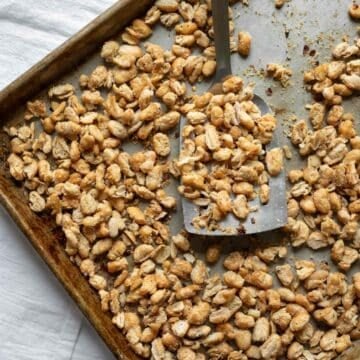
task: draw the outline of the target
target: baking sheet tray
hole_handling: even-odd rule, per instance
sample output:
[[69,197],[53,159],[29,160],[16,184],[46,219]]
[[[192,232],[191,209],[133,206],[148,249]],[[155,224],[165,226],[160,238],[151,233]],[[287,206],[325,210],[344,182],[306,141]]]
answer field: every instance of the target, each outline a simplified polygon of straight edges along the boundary
[[[275,112],[284,132],[283,145],[289,144],[286,135],[290,123],[295,116],[299,119],[308,117],[304,105],[312,100],[303,87],[302,80],[303,71],[320,61],[329,60],[331,56],[331,44],[341,40],[345,34],[351,39],[355,36],[357,29],[356,23],[350,21],[346,11],[350,1],[344,0],[323,1],[307,0],[292,0],[280,10],[276,10],[272,0],[250,0],[249,8],[237,3],[233,8],[236,33],[240,30],[249,31],[253,37],[253,44],[250,57],[245,60],[236,54],[232,56],[233,73],[242,75],[246,81],[256,82],[256,93],[265,99]],[[69,82],[78,87],[77,79],[81,73],[89,73],[101,60],[97,52],[104,41],[120,31],[130,20],[142,13],[152,0],[121,0],[115,5],[67,42],[48,56],[0,93],[0,117],[2,126],[20,124],[24,105],[27,100],[44,96],[46,88],[51,84]],[[29,239],[32,244],[73,298],[104,340],[116,357],[130,359],[136,358],[118,329],[111,322],[111,318],[102,312],[96,293],[90,287],[75,265],[71,263],[63,248],[61,232],[56,228],[53,220],[45,215],[39,216],[31,212],[24,200],[22,188],[10,179],[6,162],[8,151],[8,139],[3,131],[0,136],[0,200]],[[256,239],[243,237],[224,239],[223,254],[233,249],[250,247],[255,245],[264,246],[282,241],[282,235],[278,232],[263,234]],[[284,89],[278,84],[262,76],[262,70],[270,62],[286,63],[294,72],[289,88]],[[308,258],[331,263],[328,249],[315,252],[308,249],[299,249],[295,251],[290,250],[286,261],[291,263],[295,257]],[[158,25],[149,41],[160,44],[166,49],[170,48],[173,35]],[[191,241],[194,248],[201,258],[208,243],[216,240],[209,238],[193,237]],[[183,227],[180,202],[177,213],[172,216],[171,228],[174,233]],[[345,103],[345,107],[356,115],[360,109],[360,99],[355,97]],[[301,166],[301,161],[293,150],[293,159],[286,164],[288,169]],[[178,154],[178,141],[175,132],[172,138],[172,155]],[[204,82],[197,86],[196,92],[200,93],[208,88],[208,83]],[[176,187],[173,182],[170,191],[176,194]],[[131,152],[137,148],[130,144],[127,149]],[[304,45],[311,49],[305,55]],[[220,266],[211,271],[221,271]],[[359,269],[359,265],[355,265],[353,270]]]

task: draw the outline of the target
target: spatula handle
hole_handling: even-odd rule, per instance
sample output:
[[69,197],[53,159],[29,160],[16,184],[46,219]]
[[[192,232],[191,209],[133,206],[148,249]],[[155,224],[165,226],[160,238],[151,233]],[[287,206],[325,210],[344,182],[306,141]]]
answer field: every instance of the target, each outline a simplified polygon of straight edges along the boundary
[[228,1],[229,0],[212,0],[212,11],[214,34],[215,45],[217,66],[215,82],[220,81],[226,76],[231,74],[230,48],[229,29]]

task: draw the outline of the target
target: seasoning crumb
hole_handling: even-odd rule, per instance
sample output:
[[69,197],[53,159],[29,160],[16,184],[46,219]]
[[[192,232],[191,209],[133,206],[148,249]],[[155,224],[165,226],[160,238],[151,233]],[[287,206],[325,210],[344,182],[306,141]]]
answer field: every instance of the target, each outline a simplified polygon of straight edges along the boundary
[[273,92],[271,88],[270,87],[266,89],[266,95],[268,96],[272,96]]

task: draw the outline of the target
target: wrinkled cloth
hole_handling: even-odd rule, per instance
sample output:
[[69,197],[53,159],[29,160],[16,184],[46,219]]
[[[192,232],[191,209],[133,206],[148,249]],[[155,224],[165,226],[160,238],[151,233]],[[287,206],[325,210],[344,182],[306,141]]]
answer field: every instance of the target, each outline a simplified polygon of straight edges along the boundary
[[0,0],[0,89],[16,78],[24,72],[88,23],[98,15],[117,1],[115,0]]
[[[82,316],[74,303],[31,246],[24,236],[6,213],[5,209],[0,208],[0,360],[109,360],[114,359]],[[115,0],[0,0],[0,90],[58,46],[103,11],[115,2]]]

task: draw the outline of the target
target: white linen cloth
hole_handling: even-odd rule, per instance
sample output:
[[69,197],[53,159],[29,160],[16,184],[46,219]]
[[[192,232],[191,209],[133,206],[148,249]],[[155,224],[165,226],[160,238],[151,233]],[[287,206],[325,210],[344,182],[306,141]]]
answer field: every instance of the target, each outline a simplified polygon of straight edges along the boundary
[[[27,240],[6,213],[4,209],[0,208],[0,360],[113,360],[114,358],[81,314],[74,303],[29,244]],[[85,25],[103,11],[115,2],[115,0],[0,0],[0,90]]]

